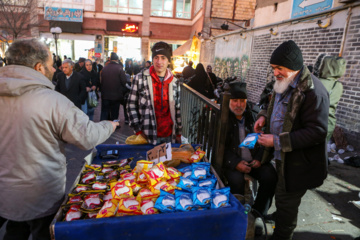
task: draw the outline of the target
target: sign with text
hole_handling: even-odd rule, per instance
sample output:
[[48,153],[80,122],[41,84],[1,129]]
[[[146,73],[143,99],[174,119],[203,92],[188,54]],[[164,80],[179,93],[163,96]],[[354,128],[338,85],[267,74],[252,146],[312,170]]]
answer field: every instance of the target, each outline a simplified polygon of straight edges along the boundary
[[148,151],[147,152],[147,160],[154,162],[156,164],[160,162],[162,162],[167,161],[172,159],[172,152],[171,143],[164,143],[162,144],[161,144]]
[[83,22],[83,9],[62,8],[53,7],[45,7],[44,13],[45,11],[44,18],[45,20],[54,21],[58,21],[77,22]]
[[293,4],[291,18],[296,18],[308,15],[317,13],[331,9],[333,5],[333,0],[293,0]]

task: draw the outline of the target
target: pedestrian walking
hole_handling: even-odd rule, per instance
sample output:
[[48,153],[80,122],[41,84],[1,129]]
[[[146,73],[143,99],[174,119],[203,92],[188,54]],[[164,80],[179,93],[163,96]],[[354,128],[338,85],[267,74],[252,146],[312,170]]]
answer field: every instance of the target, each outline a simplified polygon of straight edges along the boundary
[[[89,93],[93,92],[95,93],[98,83],[99,82],[98,75],[92,68],[93,65],[90,59],[86,59],[88,60],[85,60],[85,67],[80,72],[83,76],[84,82],[85,80],[87,96],[89,95]],[[88,101],[89,97],[87,97],[83,105],[82,104],[82,108],[86,108],[86,113],[89,117],[89,119],[93,121],[95,107],[90,105]],[[85,113],[84,109],[83,110]]]

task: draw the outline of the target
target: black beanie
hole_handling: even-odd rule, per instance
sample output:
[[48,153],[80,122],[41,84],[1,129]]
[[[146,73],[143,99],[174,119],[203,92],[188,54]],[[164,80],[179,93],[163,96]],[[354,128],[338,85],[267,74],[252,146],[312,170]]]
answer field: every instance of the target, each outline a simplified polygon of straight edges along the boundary
[[110,59],[111,60],[119,60],[119,59],[118,55],[114,52],[111,52]]
[[158,42],[152,47],[151,52],[152,50],[152,59],[157,55],[163,55],[167,57],[169,61],[170,62],[171,62],[172,50],[172,49],[169,44],[168,44],[164,42]]
[[300,70],[303,66],[303,59],[301,50],[299,48],[294,41],[290,40],[284,42],[275,49],[271,56],[270,63],[271,64],[282,66],[292,70],[296,71]]
[[234,99],[247,99],[247,95],[246,84],[245,82],[233,82],[229,84],[231,97],[229,98]]

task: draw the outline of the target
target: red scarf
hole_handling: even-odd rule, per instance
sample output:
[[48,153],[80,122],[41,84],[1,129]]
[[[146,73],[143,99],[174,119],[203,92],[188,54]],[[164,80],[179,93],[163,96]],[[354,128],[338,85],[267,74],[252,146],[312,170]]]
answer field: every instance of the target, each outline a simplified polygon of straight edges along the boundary
[[151,66],[149,70],[152,78],[154,102],[154,106],[156,118],[157,128],[157,137],[167,137],[171,136],[172,132],[173,122],[171,118],[170,108],[169,103],[169,85],[173,79],[173,76],[170,71],[167,70],[163,81],[161,81],[155,71],[154,66]]

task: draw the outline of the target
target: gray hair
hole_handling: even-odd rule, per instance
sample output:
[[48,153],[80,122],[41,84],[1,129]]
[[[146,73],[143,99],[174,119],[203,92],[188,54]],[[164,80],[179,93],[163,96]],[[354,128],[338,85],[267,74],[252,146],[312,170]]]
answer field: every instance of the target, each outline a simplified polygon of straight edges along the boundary
[[62,64],[67,63],[69,64],[67,65],[74,67],[74,65],[75,65],[73,61],[67,58],[68,59],[65,59],[62,63]]
[[88,62],[92,63],[93,62],[89,59],[86,59],[85,61],[85,65],[87,61]]
[[34,68],[36,64],[40,63],[46,66],[46,62],[49,60],[50,56],[47,46],[42,42],[36,39],[28,39],[26,40],[17,40],[13,42],[5,53],[7,65],[22,65],[27,67]]

